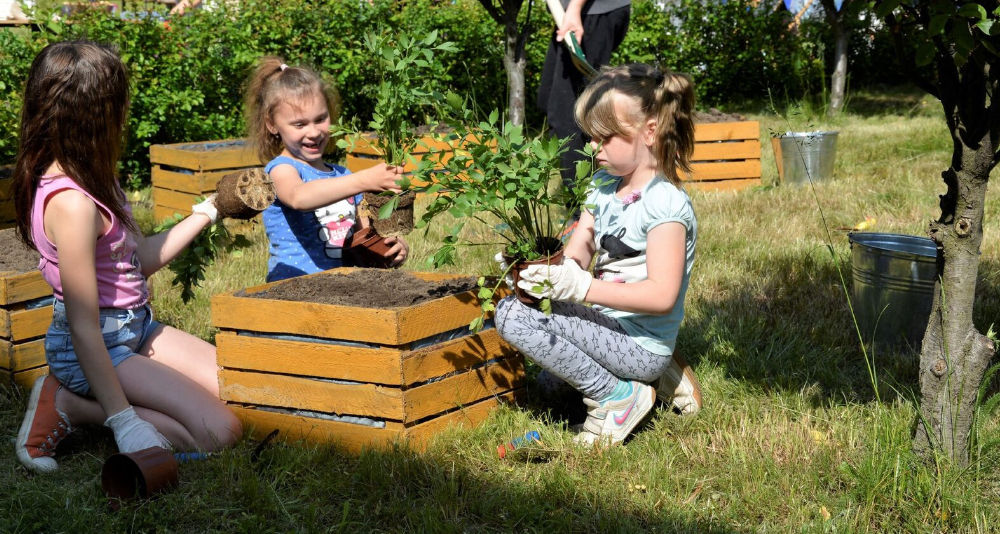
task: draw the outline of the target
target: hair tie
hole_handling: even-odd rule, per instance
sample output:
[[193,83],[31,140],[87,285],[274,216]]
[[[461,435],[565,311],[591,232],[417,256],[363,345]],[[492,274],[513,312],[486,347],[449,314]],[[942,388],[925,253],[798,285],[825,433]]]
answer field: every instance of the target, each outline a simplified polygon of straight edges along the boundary
[[281,71],[285,71],[288,67],[288,65],[284,63],[282,63],[279,67],[279,68]]

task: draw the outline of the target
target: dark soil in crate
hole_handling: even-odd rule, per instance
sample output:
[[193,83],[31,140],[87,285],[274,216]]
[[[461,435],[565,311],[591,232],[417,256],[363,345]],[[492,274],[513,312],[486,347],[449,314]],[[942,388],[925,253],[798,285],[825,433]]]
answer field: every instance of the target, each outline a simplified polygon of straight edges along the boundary
[[292,278],[260,292],[250,294],[241,293],[237,296],[304,302],[382,309],[405,307],[425,301],[477,289],[477,278],[465,277],[439,281],[426,281],[404,271],[380,269],[358,269],[345,274],[329,273],[308,277]]
[[4,271],[27,272],[32,271],[38,268],[39,254],[35,251],[25,246],[18,238],[13,228],[0,230],[0,251],[4,251],[0,256],[0,272]]
[[694,121],[696,123],[714,123],[737,122],[745,121],[746,119],[741,115],[734,113],[725,113],[715,108],[711,108],[708,110],[695,112]]

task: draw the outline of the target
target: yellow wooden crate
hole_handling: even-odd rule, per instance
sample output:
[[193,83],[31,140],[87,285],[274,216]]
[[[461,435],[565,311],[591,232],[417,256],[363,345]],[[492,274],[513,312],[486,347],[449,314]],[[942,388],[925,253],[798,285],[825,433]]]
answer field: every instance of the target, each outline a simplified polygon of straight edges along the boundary
[[154,217],[159,221],[176,213],[187,216],[196,199],[215,192],[218,181],[225,175],[242,169],[262,166],[259,159],[248,147],[245,139],[224,140],[157,145],[150,146],[150,160],[153,164],[151,176],[153,191]]
[[[695,125],[695,147],[692,159],[692,174],[684,179],[687,187],[703,190],[737,190],[761,184],[761,146],[758,121],[741,121],[724,123],[701,123]],[[362,138],[350,150],[346,159],[346,165],[353,173],[371,167],[383,160],[369,139]],[[420,161],[429,151],[429,146],[438,149],[451,147],[448,143],[432,136],[425,136],[413,154],[415,160]],[[415,169],[416,164],[408,163],[403,169],[408,172]]]
[[44,281],[39,271],[21,272],[6,271],[0,273],[0,376],[5,381],[11,381],[25,387],[30,387],[36,378],[48,372],[45,358],[44,337],[52,318],[51,287]]
[[737,190],[761,184],[761,147],[758,121],[741,121],[724,123],[700,123],[695,125],[695,146],[692,162],[693,173],[685,179],[685,187],[703,190]]
[[[516,397],[524,388],[523,358],[490,327],[474,334],[465,328],[480,311],[473,291],[444,297],[403,308],[377,309],[245,297],[272,287],[278,282],[216,296],[212,300],[212,320],[221,332],[216,336],[221,397],[233,406],[245,423],[261,436],[276,428],[289,437],[336,443],[350,450],[383,445],[402,439],[419,446],[440,429],[462,421],[474,424],[482,420],[496,403]],[[410,273],[425,280],[448,280],[457,276],[435,273]],[[347,267],[332,272],[351,272]],[[330,275],[322,272],[309,277]]]

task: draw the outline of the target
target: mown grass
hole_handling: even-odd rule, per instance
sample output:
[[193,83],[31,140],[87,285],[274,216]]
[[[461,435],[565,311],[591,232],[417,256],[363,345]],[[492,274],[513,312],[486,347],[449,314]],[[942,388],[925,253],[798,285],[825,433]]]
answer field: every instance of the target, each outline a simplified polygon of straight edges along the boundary
[[[758,114],[764,141],[764,186],[736,193],[692,193],[700,225],[698,255],[678,346],[695,366],[703,386],[707,407],[696,417],[680,418],[662,410],[628,445],[599,453],[572,448],[565,422],[578,411],[533,389],[525,406],[500,408],[478,429],[455,429],[436,438],[424,454],[401,448],[350,455],[333,448],[275,442],[254,457],[255,441],[249,438],[213,459],[181,466],[181,485],[176,491],[111,512],[101,494],[98,477],[102,460],[114,450],[113,440],[100,428],[76,433],[61,449],[61,471],[45,476],[28,474],[10,454],[0,456],[1,531],[54,531],[387,531],[804,532],[989,532],[1000,522],[1000,466],[996,454],[976,455],[968,468],[919,461],[909,450],[918,387],[915,357],[870,350],[877,379],[874,387],[849,315],[841,279],[851,282],[847,230],[870,215],[878,220],[873,230],[921,235],[937,211],[937,195],[944,191],[939,176],[950,156],[950,143],[936,106],[909,94],[854,96],[857,111],[831,122],[814,118],[813,127],[840,130],[835,178],[812,188],[779,186],[767,132],[799,128],[772,115]],[[157,318],[211,340],[208,295],[263,283],[267,252],[260,228],[244,227],[254,245],[216,264],[194,303],[184,306],[165,271],[152,279]],[[1000,313],[1000,249],[997,193],[990,192],[975,322],[984,332]],[[495,446],[530,429],[540,429],[548,456],[541,461],[496,459]],[[24,392],[8,391],[0,397],[0,429],[12,440],[26,402]],[[489,246],[468,250],[454,272],[487,272],[493,268]],[[432,240],[411,234],[414,253],[407,269],[425,270]],[[979,429],[984,441],[1000,439],[995,415]]]

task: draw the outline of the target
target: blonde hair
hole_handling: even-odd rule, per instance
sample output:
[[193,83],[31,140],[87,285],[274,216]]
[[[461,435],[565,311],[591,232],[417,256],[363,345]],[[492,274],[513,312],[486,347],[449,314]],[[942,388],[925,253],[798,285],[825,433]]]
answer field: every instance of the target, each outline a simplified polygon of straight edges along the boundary
[[[656,158],[658,170],[675,185],[681,184],[678,168],[687,173],[691,173],[691,158],[694,148],[694,125],[693,118],[695,98],[693,83],[687,75],[659,69],[645,64],[632,64],[614,67],[604,67],[599,74],[591,80],[575,103],[575,119],[585,133],[595,139],[605,139],[615,134],[631,138],[635,133],[635,129],[650,118],[657,120],[653,153]],[[635,105],[628,117],[620,117],[615,113],[614,98],[616,94],[624,95],[633,101]],[[623,118],[629,124],[622,124]]]
[[269,161],[282,152],[284,145],[279,136],[268,131],[267,124],[273,121],[274,112],[281,103],[290,101],[299,102],[320,94],[324,99],[332,120],[339,115],[339,96],[335,90],[326,84],[316,72],[306,67],[286,65],[280,57],[266,56],[260,59],[249,79],[246,92],[245,104],[247,127],[250,147],[260,158],[263,163]]

